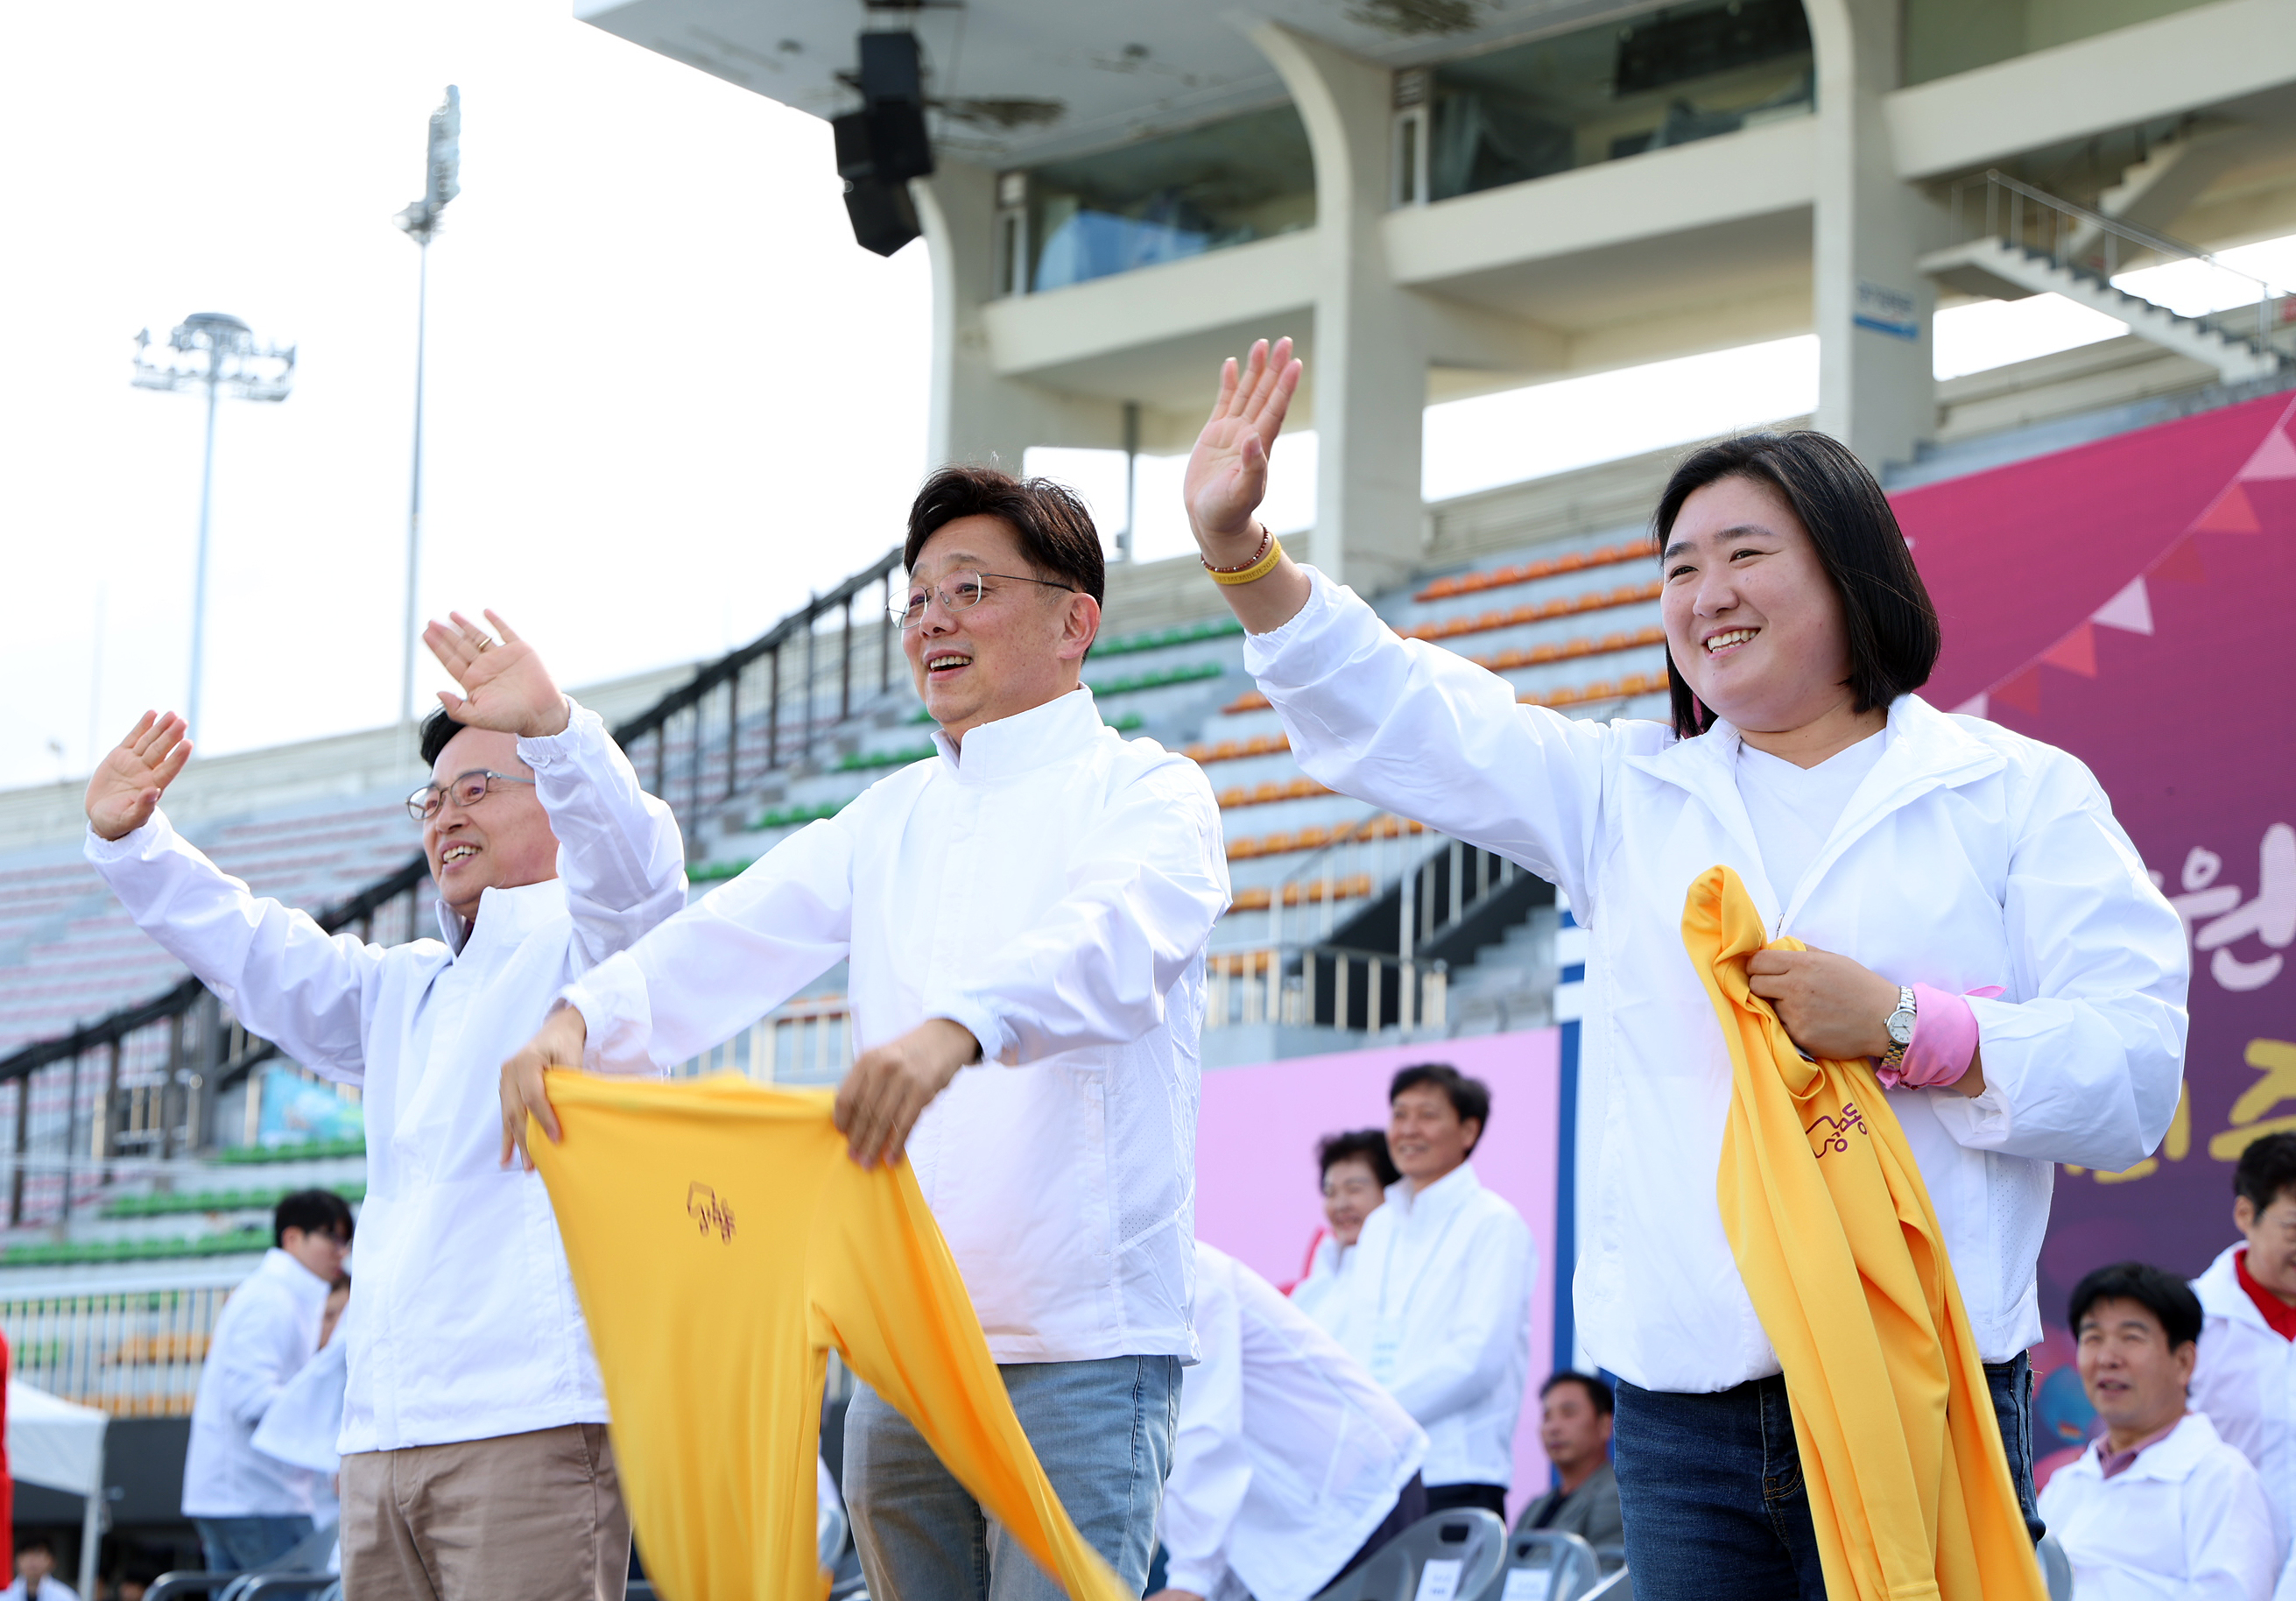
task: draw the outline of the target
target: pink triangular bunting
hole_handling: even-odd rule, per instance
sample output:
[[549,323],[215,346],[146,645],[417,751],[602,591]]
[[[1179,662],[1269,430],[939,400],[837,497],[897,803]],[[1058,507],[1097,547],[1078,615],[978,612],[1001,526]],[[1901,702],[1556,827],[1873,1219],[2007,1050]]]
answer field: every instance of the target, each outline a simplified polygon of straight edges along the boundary
[[2246,493],[2241,484],[2236,481],[2226,489],[2203,514],[2192,524],[2188,531],[2234,532],[2251,533],[2260,531],[2260,524]]
[[2296,479],[2296,445],[2283,430],[2276,426],[2264,439],[2236,477],[2240,480]]
[[2146,577],[2190,583],[2204,583],[2208,575],[2195,541],[2188,537],[2181,539],[2148,570]]
[[2140,574],[2089,617],[2090,623],[2150,636],[2154,630],[2145,579]]
[[2081,676],[2094,677],[2097,672],[2094,629],[2085,622],[2039,658],[2040,661]]
[[1982,718],[1988,715],[1989,698],[1988,694],[1980,693],[1951,710],[1953,715],[1967,715]]
[[2040,709],[2040,676],[2037,666],[2027,669],[1997,686],[1989,693],[1993,701],[2015,707],[2030,714],[2038,715]]

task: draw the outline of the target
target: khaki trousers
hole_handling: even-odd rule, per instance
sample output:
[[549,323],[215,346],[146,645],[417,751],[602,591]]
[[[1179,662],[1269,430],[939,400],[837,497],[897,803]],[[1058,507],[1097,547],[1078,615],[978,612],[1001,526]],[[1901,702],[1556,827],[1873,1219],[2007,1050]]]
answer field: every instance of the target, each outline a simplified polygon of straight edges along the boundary
[[583,1424],[475,1441],[348,1455],[341,1461],[341,1558],[347,1601],[623,1601],[631,1538],[604,1424]]

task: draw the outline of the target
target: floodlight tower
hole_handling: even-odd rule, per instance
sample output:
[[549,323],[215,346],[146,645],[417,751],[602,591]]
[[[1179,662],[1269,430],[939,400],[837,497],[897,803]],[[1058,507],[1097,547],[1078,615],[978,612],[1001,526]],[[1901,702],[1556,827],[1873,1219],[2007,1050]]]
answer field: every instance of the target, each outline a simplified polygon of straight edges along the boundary
[[212,483],[218,401],[225,397],[267,402],[283,401],[291,387],[297,349],[258,341],[246,322],[222,313],[194,313],[173,329],[168,343],[155,352],[148,328],[138,332],[132,382],[135,386],[171,392],[204,389],[207,399],[204,451],[196,553],[190,669],[184,716],[196,736],[201,727]]
[[460,99],[457,86],[447,86],[444,103],[429,119],[424,195],[395,216],[394,222],[419,245],[418,317],[412,472],[402,650],[401,724],[411,724],[414,718],[414,686],[422,483],[424,363],[427,335],[427,251],[447,205],[459,194]]

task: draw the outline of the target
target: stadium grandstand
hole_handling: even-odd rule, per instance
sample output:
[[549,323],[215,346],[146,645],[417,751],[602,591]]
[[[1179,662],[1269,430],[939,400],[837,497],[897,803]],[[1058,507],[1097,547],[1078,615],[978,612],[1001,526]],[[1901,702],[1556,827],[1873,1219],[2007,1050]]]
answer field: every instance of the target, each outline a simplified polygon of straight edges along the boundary
[[[938,170],[909,191],[937,269],[932,459],[1021,458],[1030,446],[1185,449],[1219,358],[1255,334],[1297,334],[1310,366],[1299,420],[1320,434],[1316,520],[1301,553],[1355,585],[1396,629],[1479,661],[1531,702],[1583,718],[1666,718],[1668,681],[1647,516],[1677,452],[1659,451],[1423,505],[1420,415],[1429,402],[1815,331],[1823,350],[1816,418],[1874,464],[1893,493],[2011,483],[2019,467],[2070,450],[2137,450],[2163,430],[2296,389],[2296,300],[2222,263],[2226,248],[2296,232],[2296,14],[2284,0],[2133,0],[2109,7],[1734,0],[1659,7],[1584,0],[1424,5],[1283,0],[1244,29],[1193,4],[1112,22],[1029,0],[975,0],[964,94],[935,99]],[[216,1308],[256,1260],[276,1195],[314,1183],[359,1196],[365,1168],[356,1099],[279,1058],[134,928],[81,858],[78,787],[0,793],[0,1147],[7,1170],[0,1317],[24,1377],[66,1397],[180,1433]],[[1583,936],[1551,887],[1509,862],[1324,790],[1293,761],[1280,722],[1242,671],[1242,635],[1193,559],[1111,564],[1103,630],[1085,672],[1106,722],[1200,761],[1218,797],[1235,899],[1210,948],[1204,1064],[1217,1072],[1340,1051],[1560,1029],[1559,1236],[1545,1244],[1556,1360],[1568,1359],[1570,1204],[1593,1157],[1574,1077]],[[692,894],[700,898],[931,743],[882,601],[900,577],[896,550],[724,658],[585,690],[685,831]],[[168,796],[178,827],[250,884],[366,938],[396,942],[431,932],[430,894],[401,800],[418,779],[402,729],[199,761]],[[761,7],[745,20],[704,0],[578,0],[582,21],[820,115],[843,111],[859,7]],[[1931,374],[1937,308],[2056,293],[2124,323],[2124,335],[1941,381]],[[686,1067],[789,1083],[833,1083],[852,1055],[840,971]],[[2143,294],[2146,269],[2210,275],[2216,303]],[[1039,31],[1033,45],[980,25],[989,13]],[[941,12],[910,13],[933,62]],[[1593,88],[1541,89],[1583,67]]]

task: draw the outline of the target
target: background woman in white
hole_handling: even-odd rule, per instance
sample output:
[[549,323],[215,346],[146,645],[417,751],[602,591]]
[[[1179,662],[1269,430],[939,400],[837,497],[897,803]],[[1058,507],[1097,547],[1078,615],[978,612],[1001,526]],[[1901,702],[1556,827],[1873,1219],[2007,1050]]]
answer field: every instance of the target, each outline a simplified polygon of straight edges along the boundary
[[1336,1289],[1346,1280],[1365,1219],[1386,1201],[1386,1187],[1400,1179],[1390,1155],[1384,1130],[1366,1128],[1327,1136],[1317,1145],[1326,1229],[1320,1232],[1310,1253],[1308,1275],[1289,1292],[1293,1303],[1328,1329],[1332,1326],[1329,1310]]
[[1189,462],[1185,497],[1201,554],[1249,633],[1245,663],[1281,714],[1300,765],[1325,784],[1505,856],[1559,885],[1590,936],[1583,1114],[1596,1121],[1600,1149],[1573,1296],[1592,1356],[1620,1376],[1615,1456],[1636,1592],[1647,1601],[1824,1594],[1780,1368],[1737,1271],[1719,1217],[1715,1182],[1732,1078],[1724,1039],[1680,935],[1686,886],[1717,862],[1734,868],[1771,927],[1811,948],[1757,955],[1750,968],[1798,1045],[1816,1057],[1876,1057],[1944,1229],[2030,1522],[2030,1346],[2041,1336],[2033,1277],[2056,1161],[2114,1170],[2139,1161],[2164,1135],[2178,1096],[2188,966],[2184,934],[2087,770],[2068,755],[1981,720],[1940,714],[1916,696],[1939,651],[1939,620],[1879,485],[1843,446],[1816,432],[1751,436],[1692,452],[1656,508],[1674,723],[1578,721],[1518,702],[1505,681],[1439,647],[1400,640],[1353,594],[1288,559],[1256,518],[1276,435],[1301,370],[1285,342],[1225,367],[1218,400]]

